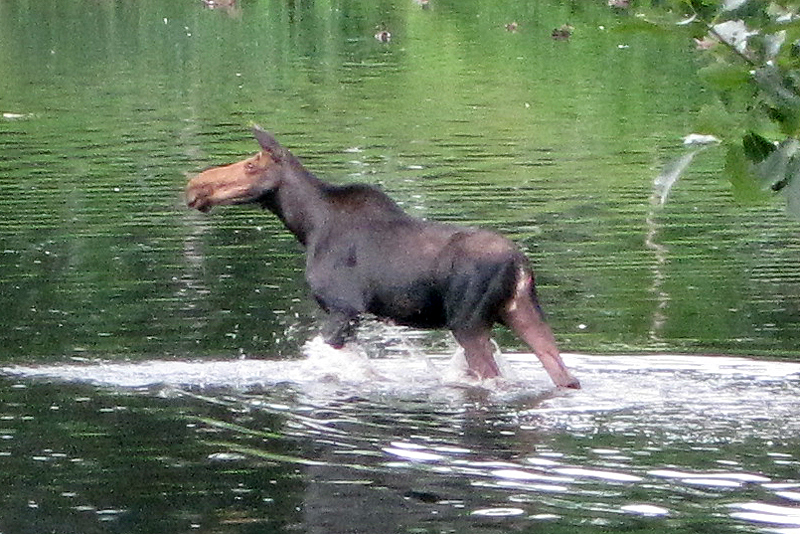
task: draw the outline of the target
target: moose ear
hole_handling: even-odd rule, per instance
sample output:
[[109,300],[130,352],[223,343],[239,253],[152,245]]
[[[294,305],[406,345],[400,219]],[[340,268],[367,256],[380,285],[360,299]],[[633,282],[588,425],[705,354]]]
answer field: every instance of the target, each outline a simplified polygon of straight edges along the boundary
[[285,148],[280,144],[272,134],[266,131],[258,125],[254,125],[253,130],[254,136],[263,150],[270,154],[274,160],[279,161],[285,157],[287,152]]

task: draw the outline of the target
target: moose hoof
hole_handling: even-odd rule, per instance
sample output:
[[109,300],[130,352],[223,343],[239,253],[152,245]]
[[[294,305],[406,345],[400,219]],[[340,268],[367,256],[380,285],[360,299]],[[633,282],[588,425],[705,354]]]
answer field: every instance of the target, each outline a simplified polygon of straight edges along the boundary
[[578,379],[576,378],[571,378],[568,382],[559,386],[560,387],[571,389],[581,389],[581,385]]

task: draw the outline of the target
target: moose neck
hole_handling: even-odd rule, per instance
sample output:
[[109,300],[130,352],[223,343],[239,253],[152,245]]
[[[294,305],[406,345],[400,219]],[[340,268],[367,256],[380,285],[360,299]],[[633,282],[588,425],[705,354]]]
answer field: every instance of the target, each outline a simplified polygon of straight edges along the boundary
[[264,206],[275,214],[294,235],[301,244],[305,246],[312,237],[315,231],[319,229],[330,216],[330,207],[325,194],[326,184],[296,162],[292,169],[286,172],[280,185],[273,195],[264,202]]

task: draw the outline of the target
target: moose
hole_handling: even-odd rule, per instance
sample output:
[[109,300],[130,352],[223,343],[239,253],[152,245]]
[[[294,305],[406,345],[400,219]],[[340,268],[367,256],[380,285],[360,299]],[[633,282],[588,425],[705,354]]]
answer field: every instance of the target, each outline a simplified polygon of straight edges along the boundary
[[366,314],[401,325],[425,329],[449,329],[464,351],[469,374],[480,380],[500,376],[491,339],[492,328],[497,322],[506,326],[532,348],[554,383],[559,387],[580,389],[580,383],[566,368],[538,302],[533,273],[524,254],[508,239],[491,231],[430,221],[410,216],[381,190],[366,184],[333,185],[318,178],[268,132],[257,126],[252,130],[261,150],[250,158],[224,166],[209,168],[192,178],[186,188],[187,206],[206,212],[216,205],[257,204],[275,214],[306,250],[306,281],[314,298],[327,316],[320,331],[326,343],[339,350],[354,336],[360,317]]

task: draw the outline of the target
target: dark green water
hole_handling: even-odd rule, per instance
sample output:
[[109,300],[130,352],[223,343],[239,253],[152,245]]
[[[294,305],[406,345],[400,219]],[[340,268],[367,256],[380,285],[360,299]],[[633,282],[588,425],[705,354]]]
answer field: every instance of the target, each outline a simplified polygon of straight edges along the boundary
[[[411,0],[295,2],[240,0],[235,9],[207,9],[201,1],[0,0],[0,363],[0,471],[8,489],[0,514],[0,532],[450,532],[673,530],[689,532],[798,528],[798,458],[796,341],[800,332],[797,222],[786,219],[779,204],[750,209],[734,205],[712,155],[675,188],[665,208],[652,207],[652,179],[692,127],[693,115],[709,98],[696,79],[693,46],[667,35],[624,31],[631,15],[608,9],[604,2],[432,0],[427,10]],[[553,397],[540,369],[526,357],[511,360],[520,381],[493,394],[445,385],[440,355],[454,350],[447,334],[411,333],[368,324],[361,342],[383,378],[372,379],[327,356],[312,366],[317,314],[302,282],[302,251],[272,216],[249,208],[225,208],[204,216],[187,210],[181,197],[187,174],[255,152],[248,128],[255,122],[271,130],[314,171],[331,182],[377,182],[414,215],[493,228],[514,237],[534,261],[544,307],[564,351],[595,355],[567,357],[586,389]],[[613,354],[679,352],[736,355],[749,359],[638,357]],[[570,41],[553,41],[551,31],[567,22],[575,28]],[[500,330],[496,338],[511,352],[522,347]],[[373,38],[380,28],[392,32],[388,44]]]

